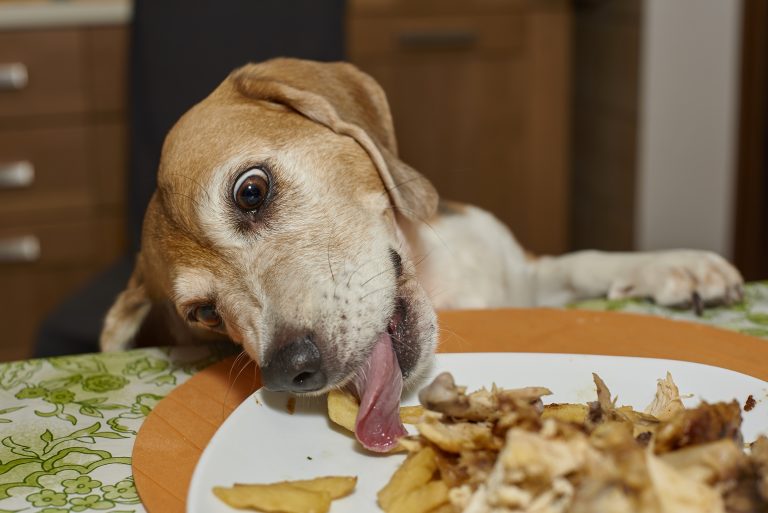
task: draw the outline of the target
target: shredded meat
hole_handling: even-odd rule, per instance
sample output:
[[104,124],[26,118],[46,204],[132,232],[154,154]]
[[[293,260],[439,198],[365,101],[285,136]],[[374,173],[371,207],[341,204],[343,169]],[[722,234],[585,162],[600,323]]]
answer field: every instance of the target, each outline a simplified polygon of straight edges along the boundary
[[711,404],[704,402],[696,408],[683,410],[676,414],[656,432],[654,451],[659,454],[686,447],[715,441],[723,439],[730,439],[740,446],[742,442],[740,428],[742,419],[740,405],[735,401],[730,402]]
[[417,426],[420,443],[435,448],[437,473],[450,489],[449,495],[454,511],[466,513],[727,513],[768,512],[768,438],[762,437],[752,445],[749,455],[742,450],[740,405],[736,402],[705,404],[686,410],[671,375],[659,381],[655,398],[644,412],[617,405],[603,379],[593,374],[598,399],[588,405],[560,404],[544,406],[541,399],[550,392],[541,386],[508,391],[495,387],[470,393],[455,383],[451,375],[444,372],[418,395],[428,412]]
[[466,394],[466,388],[457,386],[451,374],[444,372],[439,375],[427,386],[420,391],[419,400],[426,409],[443,414],[451,418],[472,421],[486,421],[495,419],[505,413],[522,407],[531,406],[537,409],[539,414],[543,409],[542,396],[550,395],[551,391],[542,387],[532,387],[506,390],[493,387],[490,391],[484,388],[470,394]]
[[768,438],[761,436],[755,442],[751,444],[751,448],[750,459],[757,478],[757,488],[763,501],[768,502]]

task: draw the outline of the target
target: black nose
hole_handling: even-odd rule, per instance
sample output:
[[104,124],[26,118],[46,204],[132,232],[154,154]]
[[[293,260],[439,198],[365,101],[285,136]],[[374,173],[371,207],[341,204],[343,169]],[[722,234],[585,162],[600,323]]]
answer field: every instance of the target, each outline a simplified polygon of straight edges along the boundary
[[302,337],[280,347],[269,359],[265,365],[261,367],[262,382],[267,389],[275,391],[287,391],[299,393],[319,390],[326,385],[327,379],[321,365],[321,356],[317,347],[309,337]]

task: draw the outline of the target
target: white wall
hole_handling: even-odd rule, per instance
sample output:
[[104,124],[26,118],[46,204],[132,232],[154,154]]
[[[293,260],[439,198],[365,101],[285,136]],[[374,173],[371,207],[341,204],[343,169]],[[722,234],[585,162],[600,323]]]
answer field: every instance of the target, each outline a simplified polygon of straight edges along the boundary
[[735,180],[742,0],[645,0],[643,13],[637,197],[636,206],[636,249],[654,249],[684,247],[709,249],[731,257],[734,185]]

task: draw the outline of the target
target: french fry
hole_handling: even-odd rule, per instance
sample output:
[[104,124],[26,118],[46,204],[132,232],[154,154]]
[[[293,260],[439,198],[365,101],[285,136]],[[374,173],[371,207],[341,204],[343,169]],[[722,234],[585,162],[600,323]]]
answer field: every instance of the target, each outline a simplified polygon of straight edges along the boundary
[[[357,480],[357,476],[326,476],[305,480],[285,481],[277,484],[284,484],[315,492],[327,492],[332,500],[347,496],[354,490]],[[236,483],[234,488],[243,488],[255,486],[264,486],[262,485],[256,485]]]
[[220,487],[214,487],[213,492],[216,496],[230,506],[242,509],[249,508],[268,513],[326,513],[330,510],[331,497],[328,492],[312,491],[295,486],[287,482],[238,486],[232,488]]
[[[333,390],[328,393],[327,404],[329,417],[331,421],[349,431],[354,432],[356,418],[359,408],[358,400],[352,394],[339,390]],[[425,410],[423,406],[404,406],[400,408],[400,417],[402,422],[406,424],[414,424],[419,423]]]
[[417,405],[419,406],[404,406],[400,408],[400,415],[401,421],[405,424],[416,424],[420,422],[425,410],[423,406]]
[[428,483],[396,498],[389,509],[384,508],[389,513],[425,513],[444,504],[448,503],[449,499],[448,490],[448,486],[442,481],[432,481]]
[[355,423],[359,407],[357,400],[351,394],[338,390],[332,390],[328,393],[327,404],[329,417],[331,421],[349,431],[354,433],[355,427]]
[[378,503],[385,511],[389,511],[395,500],[407,493],[416,489],[424,485],[430,481],[436,470],[436,454],[432,448],[426,447],[409,456],[394,473],[387,484],[377,494]]
[[553,418],[566,422],[571,422],[579,424],[583,424],[586,422],[588,411],[587,405],[583,404],[578,404],[564,403],[562,404],[550,404],[545,406],[541,416],[542,419]]
[[428,513],[457,513],[457,511],[455,507],[450,503],[445,503],[429,511]]

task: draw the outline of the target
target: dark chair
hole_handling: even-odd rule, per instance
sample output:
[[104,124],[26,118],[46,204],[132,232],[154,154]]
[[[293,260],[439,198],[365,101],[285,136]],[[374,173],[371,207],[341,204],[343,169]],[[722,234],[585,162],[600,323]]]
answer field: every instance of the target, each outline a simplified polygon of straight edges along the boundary
[[156,183],[156,172],[163,139],[175,121],[188,109],[207,95],[235,68],[243,64],[280,56],[288,56],[327,61],[340,60],[344,58],[344,0],[135,0],[131,30],[130,85],[130,164],[128,180],[128,226],[130,253],[91,281],[57,307],[41,324],[35,351],[37,357],[97,351],[103,317],[117,295],[127,283],[139,245],[143,215]]

